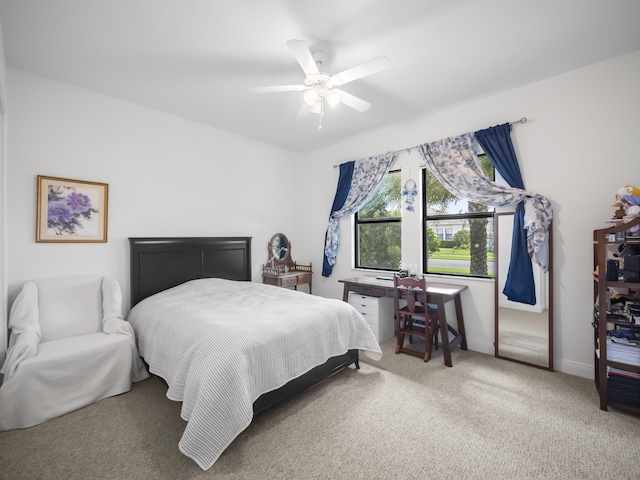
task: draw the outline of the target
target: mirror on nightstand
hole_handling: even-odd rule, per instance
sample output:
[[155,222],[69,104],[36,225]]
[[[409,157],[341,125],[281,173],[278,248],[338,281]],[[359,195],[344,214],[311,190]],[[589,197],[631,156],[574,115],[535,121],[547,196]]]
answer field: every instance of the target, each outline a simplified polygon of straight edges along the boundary
[[276,233],[270,240],[268,244],[268,258],[267,262],[263,267],[263,283],[269,284],[281,287],[293,287],[297,290],[298,285],[309,284],[309,293],[312,293],[312,265],[301,265],[292,260],[291,253],[292,245],[288,238],[282,233]]

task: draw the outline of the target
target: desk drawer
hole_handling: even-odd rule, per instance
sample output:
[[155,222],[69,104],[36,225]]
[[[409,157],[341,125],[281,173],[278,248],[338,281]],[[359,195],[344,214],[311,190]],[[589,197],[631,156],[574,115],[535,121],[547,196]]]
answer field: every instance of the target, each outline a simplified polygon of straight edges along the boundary
[[306,284],[311,282],[311,273],[307,273],[303,274],[299,274],[297,278],[298,278],[298,284],[303,285],[301,284]]
[[280,282],[281,280],[281,285],[284,287],[289,286],[293,286],[298,284],[298,277],[296,276],[288,276],[286,277],[281,277]]
[[353,292],[350,292],[349,297],[349,303],[355,307],[367,320],[370,323],[378,324],[379,307],[380,299],[379,297],[368,296]]
[[365,312],[360,312],[361,314],[369,324],[373,327],[373,326],[377,326],[379,322],[379,316],[376,314],[369,314]]
[[[358,305],[351,303],[354,307],[359,312],[371,323],[373,318],[377,318],[379,314],[379,310],[378,306],[368,306]],[[374,323],[378,323],[376,320]]]
[[378,308],[380,298],[378,296],[364,295],[358,292],[350,292],[348,302],[355,306],[360,306],[360,305],[368,307]]
[[372,286],[353,285],[354,291],[349,293],[362,294],[377,297],[383,297],[387,294],[385,288]]
[[363,295],[359,292],[349,292],[349,303],[360,312],[367,322],[372,330],[378,342],[383,341],[394,335],[394,325],[393,302],[392,298]]

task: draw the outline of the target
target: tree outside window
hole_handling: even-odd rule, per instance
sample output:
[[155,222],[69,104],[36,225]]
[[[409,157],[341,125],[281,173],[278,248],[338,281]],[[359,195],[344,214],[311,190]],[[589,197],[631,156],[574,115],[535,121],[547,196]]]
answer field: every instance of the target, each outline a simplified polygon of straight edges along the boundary
[[398,270],[402,260],[401,243],[401,171],[394,171],[387,174],[376,191],[366,204],[355,214],[355,266],[359,268],[383,270]]

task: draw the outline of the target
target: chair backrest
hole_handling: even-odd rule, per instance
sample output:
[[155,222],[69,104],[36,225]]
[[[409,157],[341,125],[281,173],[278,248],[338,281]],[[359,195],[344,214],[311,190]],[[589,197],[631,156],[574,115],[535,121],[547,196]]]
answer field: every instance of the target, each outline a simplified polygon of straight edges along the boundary
[[102,283],[103,277],[99,275],[79,275],[73,276],[47,278],[34,281],[38,289],[39,320],[41,331],[41,343],[62,338],[88,334],[102,331],[103,310],[102,297]]
[[[397,311],[404,307],[410,313],[416,312],[416,308],[419,306],[425,311],[425,305],[427,300],[423,294],[419,297],[416,295],[417,291],[426,292],[426,281],[424,277],[417,279],[410,277],[401,278],[396,275],[394,276],[395,298]],[[402,299],[406,300],[406,306],[399,305]]]

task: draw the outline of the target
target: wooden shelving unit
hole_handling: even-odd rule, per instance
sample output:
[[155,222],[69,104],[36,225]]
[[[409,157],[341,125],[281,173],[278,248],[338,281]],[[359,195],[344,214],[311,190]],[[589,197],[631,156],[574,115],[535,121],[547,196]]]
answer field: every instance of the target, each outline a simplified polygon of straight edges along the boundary
[[[625,303],[631,305],[640,303],[640,282],[628,282],[607,280],[607,259],[614,259],[613,254],[617,252],[620,245],[640,242],[637,236],[628,235],[630,229],[640,224],[640,216],[627,223],[618,223],[611,227],[593,231],[594,249],[594,265],[597,269],[597,274],[594,273],[594,313],[593,317],[594,341],[595,383],[599,394],[601,410],[607,410],[611,407],[640,415],[640,379],[637,379],[638,391],[635,402],[612,388],[608,370],[613,369],[640,375],[640,346],[623,345],[625,361],[612,360],[613,353],[609,347],[611,339],[610,332],[615,329],[622,329],[633,333],[640,332],[640,316],[618,316],[610,311],[607,296],[608,290],[612,289],[623,297]],[[635,384],[633,378],[624,376],[624,382]]]

